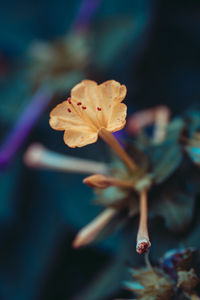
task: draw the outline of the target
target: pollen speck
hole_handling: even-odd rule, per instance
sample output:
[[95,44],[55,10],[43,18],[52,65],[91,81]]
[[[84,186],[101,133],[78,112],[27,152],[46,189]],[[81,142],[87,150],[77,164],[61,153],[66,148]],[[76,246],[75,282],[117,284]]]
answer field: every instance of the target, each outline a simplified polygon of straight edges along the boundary
[[96,108],[98,109],[96,110],[101,111],[101,108],[99,107]]
[[72,112],[71,111],[68,107],[68,110],[67,108],[68,112]]
[[79,106],[83,104],[80,102],[77,103],[78,107]]
[[71,103],[71,97],[68,97],[68,101],[70,105]]
[[82,106],[82,109],[85,110],[87,108],[84,106]]

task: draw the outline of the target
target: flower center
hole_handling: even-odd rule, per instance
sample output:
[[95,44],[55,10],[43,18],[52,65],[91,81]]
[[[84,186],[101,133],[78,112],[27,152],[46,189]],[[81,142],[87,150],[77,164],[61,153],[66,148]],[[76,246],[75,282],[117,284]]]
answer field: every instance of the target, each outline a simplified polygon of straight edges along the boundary
[[[99,119],[100,117],[100,115],[96,113],[103,110],[102,109],[102,108],[98,106],[95,107],[92,102],[91,105],[92,107],[85,106],[83,102],[82,102],[77,99],[77,101],[72,100],[71,97],[68,97],[67,100],[69,104],[70,106],[72,106],[67,108],[67,112],[70,113],[74,112],[87,122],[89,121],[90,122],[90,126],[93,127],[95,126],[95,129],[102,127],[101,122],[102,124],[102,120]],[[83,111],[87,110],[88,107],[88,113],[86,114],[84,113],[83,115]],[[104,116],[102,115],[101,115],[102,118]],[[93,109],[93,113],[92,115],[92,111]],[[78,108],[79,106],[79,110]]]

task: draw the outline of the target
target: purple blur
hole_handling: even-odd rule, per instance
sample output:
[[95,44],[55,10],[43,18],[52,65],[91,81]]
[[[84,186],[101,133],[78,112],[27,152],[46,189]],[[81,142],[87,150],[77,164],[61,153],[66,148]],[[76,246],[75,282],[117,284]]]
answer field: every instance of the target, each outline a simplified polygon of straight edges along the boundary
[[90,24],[92,18],[94,14],[100,5],[100,4],[102,0],[82,0],[82,2],[80,5],[78,12],[74,21],[72,25],[72,31],[81,32],[83,32],[87,30]]
[[16,153],[25,141],[28,136],[30,132],[36,124],[38,120],[50,102],[52,97],[52,93],[48,90],[43,88],[38,90],[31,100],[29,105],[25,109],[22,113],[14,126],[4,141],[3,145],[0,148],[0,170],[8,166],[11,161]]

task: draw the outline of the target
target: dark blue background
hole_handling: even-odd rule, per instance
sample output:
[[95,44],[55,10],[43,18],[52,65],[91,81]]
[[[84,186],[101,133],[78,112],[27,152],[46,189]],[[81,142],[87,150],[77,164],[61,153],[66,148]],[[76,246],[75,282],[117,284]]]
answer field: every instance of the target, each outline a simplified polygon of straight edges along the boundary
[[[89,158],[101,161],[108,160],[108,154],[104,155],[106,147],[102,142],[79,149],[69,149],[64,145],[61,134],[50,129],[48,123],[49,108],[32,132],[25,145],[19,152],[9,169],[0,173],[0,300],[29,300],[33,299],[50,300],[59,300],[70,299],[93,280],[96,275],[119,251],[120,236],[118,234],[102,243],[77,252],[71,249],[71,242],[77,230],[91,220],[101,210],[92,204],[92,191],[81,183],[83,176],[54,172],[31,170],[24,166],[22,159],[23,152],[31,142],[38,141],[53,150],[75,156]],[[199,1],[119,0],[103,0],[89,29],[93,39],[91,58],[94,77],[102,81],[113,78],[127,84],[129,113],[135,110],[161,104],[169,105],[173,113],[181,112],[193,102],[199,102],[200,92],[200,16]],[[20,66],[26,51],[34,39],[50,41],[68,32],[76,16],[80,1],[8,1],[2,2],[0,13],[0,51],[2,59],[1,68],[5,65],[10,69],[16,64]],[[21,110],[21,105],[26,102],[22,92],[26,87],[26,83],[8,74],[0,83],[0,135],[2,139],[13,125]],[[102,299],[95,296],[91,300]]]

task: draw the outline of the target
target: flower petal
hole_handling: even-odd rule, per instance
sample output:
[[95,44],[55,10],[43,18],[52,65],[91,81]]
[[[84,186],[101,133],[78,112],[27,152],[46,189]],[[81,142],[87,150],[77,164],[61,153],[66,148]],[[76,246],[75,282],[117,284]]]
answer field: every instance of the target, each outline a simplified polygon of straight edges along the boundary
[[75,127],[77,128],[75,129],[70,129],[65,131],[64,136],[64,141],[68,146],[73,148],[77,147],[81,147],[86,145],[91,144],[97,141],[98,137],[98,133],[91,130],[85,131],[87,130],[82,130],[81,126],[80,128]]
[[68,101],[64,101],[53,109],[50,114],[50,122],[49,122],[51,127],[56,130],[66,130],[66,129],[74,127],[75,128],[78,126],[82,126],[82,130],[88,130],[90,127],[80,116],[74,109],[73,105],[71,105]]
[[[99,87],[96,82],[89,80],[83,80],[82,82],[78,84],[72,89],[71,94],[72,103],[76,106],[78,103],[82,103],[79,107],[79,111],[83,118],[88,120],[92,126],[98,128],[105,127],[106,125],[106,121],[102,118],[103,114],[98,112],[102,110],[100,106]],[[82,109],[84,106],[84,110]]]
[[88,98],[87,89],[91,89],[92,88],[97,87],[97,83],[95,81],[89,80],[84,80],[77,84],[71,91],[71,96],[74,100],[81,101],[82,101],[85,106],[88,102]]
[[125,98],[126,94],[126,88],[124,85],[120,85],[120,83],[114,80],[109,80],[99,85],[99,90],[101,99],[100,103],[101,102],[99,106],[104,108],[103,109],[102,112],[106,121],[106,129],[109,125],[109,120],[111,117],[113,106],[117,104],[115,103],[119,103]]
[[118,82],[114,80],[109,80],[99,85],[99,87],[101,90],[101,92],[103,97],[103,101],[108,102],[109,102],[111,105],[113,101],[120,102],[125,98],[127,91],[127,90],[125,85],[122,85]]
[[112,111],[108,121],[107,130],[113,132],[122,129],[125,125],[126,123],[127,107],[126,105],[122,103],[117,103],[112,109]]
[[103,127],[107,128],[109,118],[112,113],[113,105],[120,102],[125,98],[126,94],[126,87],[118,82],[114,80],[110,80],[103,83],[98,86],[96,82],[88,80],[84,80],[78,84],[72,89],[71,93],[72,101],[77,103],[80,101],[87,109],[83,112],[85,117],[87,117],[94,126],[99,129]]

